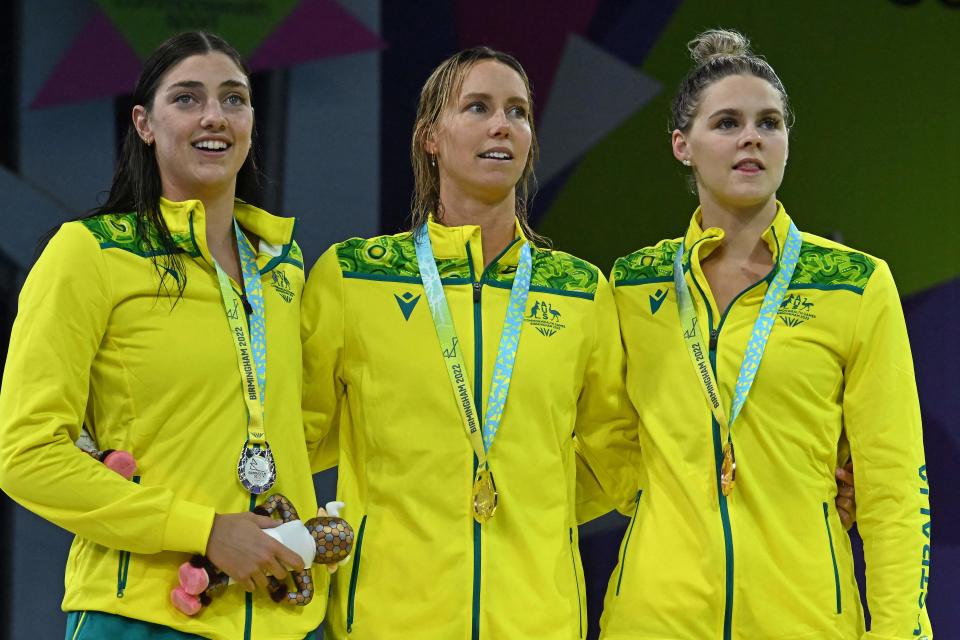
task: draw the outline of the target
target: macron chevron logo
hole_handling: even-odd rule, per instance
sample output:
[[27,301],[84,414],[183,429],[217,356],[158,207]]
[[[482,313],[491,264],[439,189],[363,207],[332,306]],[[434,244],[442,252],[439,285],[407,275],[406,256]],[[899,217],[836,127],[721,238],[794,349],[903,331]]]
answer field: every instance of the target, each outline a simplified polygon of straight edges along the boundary
[[411,292],[406,292],[401,295],[393,294],[405,319],[408,320],[421,297],[421,295],[414,296]]
[[656,314],[662,305],[665,300],[667,296],[667,290],[658,289],[654,294],[649,296],[650,306],[652,314]]

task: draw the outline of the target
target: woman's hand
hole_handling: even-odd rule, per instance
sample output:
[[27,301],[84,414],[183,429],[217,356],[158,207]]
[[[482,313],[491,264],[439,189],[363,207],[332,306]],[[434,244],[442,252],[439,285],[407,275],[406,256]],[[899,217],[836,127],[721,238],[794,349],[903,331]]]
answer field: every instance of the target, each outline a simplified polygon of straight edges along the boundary
[[838,489],[835,503],[841,522],[845,529],[849,530],[853,525],[856,520],[856,508],[853,466],[851,462],[843,467],[836,469],[837,487]]
[[207,543],[206,556],[217,567],[247,591],[252,593],[257,587],[266,588],[268,574],[284,581],[288,574],[287,569],[302,570],[303,562],[299,555],[266,534],[261,530],[278,526],[281,522],[269,517],[246,512],[227,514],[217,514]]

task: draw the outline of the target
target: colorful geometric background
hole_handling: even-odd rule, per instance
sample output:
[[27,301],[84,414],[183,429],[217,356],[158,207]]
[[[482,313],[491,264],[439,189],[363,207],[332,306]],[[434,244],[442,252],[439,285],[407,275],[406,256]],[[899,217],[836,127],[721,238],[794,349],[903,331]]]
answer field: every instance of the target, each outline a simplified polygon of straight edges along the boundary
[[[409,139],[419,88],[431,69],[450,52],[484,43],[516,54],[532,78],[542,155],[532,212],[537,227],[560,247],[608,269],[617,255],[680,233],[695,203],[669,150],[667,115],[672,92],[690,64],[684,44],[704,27],[729,26],[745,32],[779,72],[797,112],[786,179],[779,195],[801,227],[888,259],[903,294],[921,392],[934,506],[935,556],[929,608],[941,638],[960,634],[960,613],[948,604],[960,583],[960,499],[952,463],[960,452],[959,338],[954,327],[960,314],[960,249],[956,231],[960,208],[959,56],[960,4],[954,0],[809,0],[802,2],[679,0],[469,0],[398,2],[371,0],[157,0],[20,0],[7,3],[0,18],[0,38],[4,43],[0,164],[1,217],[7,223],[0,239],[0,293],[5,329],[15,310],[15,295],[42,232],[93,206],[109,184],[119,133],[129,120],[129,94],[144,56],[169,34],[193,27],[220,32],[246,56],[252,69],[261,162],[271,180],[262,187],[266,207],[299,218],[299,238],[309,264],[330,243],[346,237],[396,231],[404,226],[410,196]],[[56,615],[67,535],[6,502],[0,544],[7,549],[6,628],[0,626],[0,638],[53,637],[62,632],[62,619]],[[593,594],[602,591],[619,533],[616,518],[586,526],[582,539]],[[329,476],[320,479],[321,492],[332,492]],[[591,619],[599,614],[599,602],[592,601]]]

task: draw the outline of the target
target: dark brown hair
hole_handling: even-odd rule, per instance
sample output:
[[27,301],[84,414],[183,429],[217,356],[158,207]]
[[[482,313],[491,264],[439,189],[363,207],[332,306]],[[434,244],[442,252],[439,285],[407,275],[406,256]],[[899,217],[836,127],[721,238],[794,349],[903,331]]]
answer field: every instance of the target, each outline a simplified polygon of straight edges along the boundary
[[[162,194],[161,176],[153,147],[146,144],[139,136],[131,120],[127,128],[106,202],[89,213],[86,218],[109,213],[136,213],[136,236],[153,245],[148,247],[155,268],[160,277],[159,290],[168,290],[165,284],[170,273],[180,274],[174,278],[178,295],[182,295],[186,282],[186,276],[180,253],[159,210],[159,201]],[[160,45],[146,60],[133,94],[133,104],[145,107],[148,112],[152,109],[155,94],[165,73],[185,59],[195,55],[217,52],[224,54],[249,78],[249,73],[236,49],[221,37],[211,33],[195,31],[173,36]],[[254,143],[237,175],[236,196],[245,201],[256,201],[259,183],[259,174],[254,157],[255,133],[254,129]]]

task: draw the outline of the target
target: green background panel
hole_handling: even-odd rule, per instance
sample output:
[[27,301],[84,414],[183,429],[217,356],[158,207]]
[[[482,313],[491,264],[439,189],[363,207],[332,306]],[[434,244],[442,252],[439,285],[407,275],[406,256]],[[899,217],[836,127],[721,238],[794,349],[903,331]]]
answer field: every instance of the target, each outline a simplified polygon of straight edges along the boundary
[[785,179],[778,195],[801,229],[829,237],[888,260],[904,295],[948,280],[960,274],[960,248],[955,239],[960,206],[960,64],[960,10],[935,0],[922,0],[912,7],[879,0],[796,2],[686,0],[682,3],[641,68],[664,85],[665,90],[584,157],[538,226],[559,246],[609,270],[616,257],[682,232],[697,200],[686,189],[683,171],[671,154],[667,122],[672,94],[691,64],[685,44],[703,29],[719,26],[739,29],[751,39],[755,51],[767,57],[785,84],[797,115],[790,142],[790,156]]
[[96,0],[140,57],[145,59],[155,48],[167,38],[179,32],[195,29],[210,31],[222,36],[244,56],[249,55],[280,23],[298,4],[298,0]]

